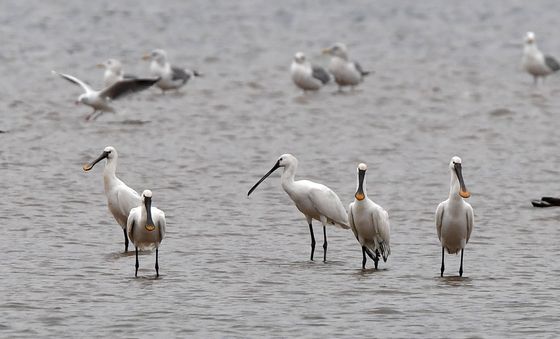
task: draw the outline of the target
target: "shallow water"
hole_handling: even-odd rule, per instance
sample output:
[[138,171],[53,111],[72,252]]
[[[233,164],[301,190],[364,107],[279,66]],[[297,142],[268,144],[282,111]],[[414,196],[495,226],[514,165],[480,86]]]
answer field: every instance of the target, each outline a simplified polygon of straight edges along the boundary
[[[266,2],[242,1],[173,1],[71,2],[5,1],[0,4],[0,75],[0,131],[0,168],[5,195],[0,204],[4,223],[0,297],[0,337],[140,337],[167,336],[256,337],[261,336],[336,337],[553,337],[559,334],[559,209],[534,209],[528,201],[545,194],[557,195],[560,82],[555,76],[536,88],[520,67],[521,43],[526,30],[535,30],[541,48],[560,57],[560,42],[549,28],[557,26],[559,2],[492,1],[447,2],[301,1]],[[328,262],[309,262],[309,236],[305,220],[281,189],[278,172],[246,199],[248,189],[287,151],[299,158],[298,177],[322,182],[337,192],[346,206],[353,199],[356,164],[368,162],[368,195],[389,211],[392,229],[392,254],[379,270],[361,270],[361,250],[350,231],[329,228]],[[172,62],[204,72],[178,93],[161,94],[156,89],[116,102],[118,114],[106,114],[91,124],[82,120],[90,109],[72,105],[80,90],[50,74],[51,69],[70,73],[101,87],[101,72],[93,66],[109,57],[120,57],[130,73],[147,75],[147,64],[139,59],[147,50],[165,47]],[[119,176],[136,190],[153,189],[154,203],[167,214],[168,232],[160,251],[160,279],[154,280],[154,252],[140,256],[140,278],[134,279],[134,256],[122,254],[122,232],[107,210],[102,181],[102,165],[85,174],[80,165],[95,158],[107,144],[119,149]],[[458,279],[459,256],[446,256],[446,278],[439,278],[440,250],[433,220],[435,208],[449,193],[448,161],[455,153],[463,158],[463,172],[475,212],[475,229],[465,251],[465,277]],[[319,50],[335,41],[347,42],[351,56],[376,73],[355,91],[339,95],[333,85],[305,97],[292,85],[287,72],[293,53],[301,49],[316,63],[326,63]],[[317,258],[322,257],[322,231],[316,224]]]

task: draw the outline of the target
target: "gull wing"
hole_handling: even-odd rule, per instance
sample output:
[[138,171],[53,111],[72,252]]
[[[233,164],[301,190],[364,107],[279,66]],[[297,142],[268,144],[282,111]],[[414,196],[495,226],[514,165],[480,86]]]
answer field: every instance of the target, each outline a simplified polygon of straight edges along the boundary
[[551,56],[545,56],[545,62],[548,67],[549,68],[553,71],[557,71],[560,70],[560,65],[556,59]]
[[172,79],[173,81],[177,80],[181,80],[184,84],[185,83],[191,78],[191,74],[188,73],[183,69],[176,67],[172,67]]
[[61,77],[72,83],[80,86],[86,92],[93,92],[93,89],[87,84],[79,79],[75,77],[70,75],[57,72],[53,70],[52,73]]
[[358,62],[353,62],[353,64],[355,68],[361,75],[361,76],[365,76],[371,73],[371,71],[365,71],[362,67]]
[[132,93],[141,91],[147,89],[160,80],[160,78],[150,79],[144,79],[126,79],[120,80],[111,85],[100,92],[100,96],[104,98],[108,98],[114,100],[125,96]]
[[330,76],[328,72],[323,68],[319,66],[313,66],[312,69],[312,76],[317,79],[321,81],[323,84],[327,84],[330,80]]

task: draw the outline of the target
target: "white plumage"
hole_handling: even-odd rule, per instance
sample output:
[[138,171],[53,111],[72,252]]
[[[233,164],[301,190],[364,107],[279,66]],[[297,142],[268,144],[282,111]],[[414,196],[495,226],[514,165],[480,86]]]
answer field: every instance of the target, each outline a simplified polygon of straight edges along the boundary
[[454,254],[461,251],[461,264],[459,273],[462,277],[463,269],[463,257],[464,249],[470,238],[473,229],[474,221],[474,215],[472,206],[463,199],[471,196],[465,186],[462,174],[462,162],[461,158],[454,156],[451,160],[449,167],[451,174],[451,178],[449,198],[438,205],[435,220],[438,237],[442,246],[441,276],[443,276],[444,268],[444,251],[447,250],[449,254]]
[[298,87],[305,91],[315,91],[319,89],[329,82],[330,76],[326,70],[318,66],[314,66],[308,61],[303,53],[299,52],[295,54],[290,69],[292,80]]
[[[86,117],[86,120],[98,118],[103,112],[115,112],[114,108],[109,104],[113,101],[131,93],[140,91],[148,88],[158,81],[160,78],[152,79],[128,79],[120,80],[107,87],[98,91],[94,90],[87,84],[81,80],[73,76],[52,71],[52,73],[59,76],[76,85],[79,85],[85,92],[78,97],[76,104],[84,104],[93,108],[93,112]],[[99,111],[99,114],[95,114]]]
[[190,70],[172,66],[168,61],[166,51],[159,49],[155,49],[151,53],[144,55],[143,60],[151,60],[150,65],[150,71],[152,75],[159,78],[159,80],[156,84],[163,92],[174,89],[177,90],[181,87],[187,84],[187,82],[193,77],[202,75],[195,70]]
[[259,184],[263,181],[273,172],[280,167],[284,168],[281,179],[282,187],[294,202],[298,210],[304,214],[308,222],[311,238],[311,260],[313,260],[315,241],[312,225],[312,219],[320,221],[323,226],[324,242],[323,246],[324,250],[324,261],[326,261],[327,244],[326,229],[326,225],[335,225],[345,229],[349,229],[347,213],[338,196],[329,188],[321,184],[306,180],[301,180],[295,181],[295,174],[298,163],[297,159],[291,154],[283,154],[277,161],[271,170],[266,174],[248,191],[249,196]]
[[365,269],[366,259],[366,253],[374,262],[376,270],[377,268],[380,255],[385,263],[391,252],[390,247],[390,229],[388,213],[381,207],[368,198],[366,189],[365,178],[367,166],[362,163],[358,166],[358,186],[355,195],[355,200],[349,205],[348,217],[349,223],[356,238],[361,245],[363,258],[362,263],[362,268]]
[[522,66],[529,74],[533,76],[535,85],[537,82],[539,77],[545,77],[559,70],[560,70],[560,65],[553,57],[545,55],[537,47],[535,35],[533,32],[527,32],[523,51]]
[[359,63],[355,62],[349,60],[347,48],[343,43],[335,43],[334,45],[323,50],[323,53],[331,55],[331,60],[328,69],[330,73],[334,76],[335,81],[338,85],[340,90],[345,86],[350,86],[353,88],[357,85],[362,82],[364,77],[370,73],[370,72],[363,70]]
[[152,194],[151,190],[145,190],[142,194],[142,202],[139,206],[132,209],[128,217],[127,224],[127,233],[130,240],[135,247],[136,256],[135,275],[136,277],[139,267],[138,254],[138,250],[151,249],[156,249],[156,262],[155,264],[156,276],[159,276],[159,266],[158,262],[159,246],[165,235],[166,227],[165,213],[156,207],[151,206]]
[[90,163],[83,166],[84,171],[90,171],[100,160],[107,159],[106,164],[103,171],[104,187],[105,194],[107,198],[108,207],[117,222],[123,230],[125,242],[125,252],[128,252],[128,240],[126,231],[127,221],[130,211],[141,204],[141,199],[138,193],[127,185],[116,176],[116,172],[118,153],[114,147],[108,145],[99,157]]

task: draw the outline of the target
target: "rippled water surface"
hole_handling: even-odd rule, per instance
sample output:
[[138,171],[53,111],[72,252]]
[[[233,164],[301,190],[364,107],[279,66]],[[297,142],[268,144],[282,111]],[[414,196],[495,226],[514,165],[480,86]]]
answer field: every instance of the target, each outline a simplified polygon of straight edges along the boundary
[[[301,337],[556,337],[559,333],[560,209],[534,209],[528,201],[543,194],[559,195],[560,81],[557,74],[536,88],[520,66],[522,36],[529,30],[535,31],[541,48],[560,58],[560,39],[556,32],[560,2],[492,1],[449,2],[445,1],[286,1],[4,1],[0,3],[0,131],[0,171],[2,179],[2,258],[0,266],[0,337]],[[309,262],[309,236],[306,222],[280,187],[279,172],[271,176],[249,199],[246,191],[287,151],[299,158],[298,177],[322,182],[337,192],[346,206],[354,197],[356,164],[368,162],[368,195],[389,211],[392,228],[392,256],[377,270],[361,270],[361,250],[350,231],[329,228],[328,262]],[[73,74],[100,88],[102,73],[93,66],[109,57],[121,58],[128,72],[146,76],[149,66],[139,58],[154,48],[166,48],[172,63],[201,70],[206,75],[176,93],[161,94],[155,89],[115,102],[118,114],[106,114],[91,124],[83,120],[90,109],[73,105],[81,90],[51,74],[51,69]],[[122,254],[122,233],[106,208],[101,165],[86,174],[80,166],[98,155],[107,144],[119,149],[118,175],[135,190],[153,189],[154,203],[167,214],[168,232],[160,251],[160,279],[154,279],[154,253],[141,254],[139,278],[134,279],[134,256]],[[439,278],[440,249],[433,220],[436,205],[447,197],[449,181],[447,163],[455,153],[463,158],[463,174],[472,194],[476,225],[465,253],[465,276],[458,279],[459,256],[447,256],[445,278]],[[338,94],[334,85],[305,96],[292,85],[287,71],[294,52],[303,51],[316,63],[327,64],[320,51],[337,40],[348,44],[351,57],[376,73],[355,91]],[[322,231],[316,224],[317,258],[322,256]]]

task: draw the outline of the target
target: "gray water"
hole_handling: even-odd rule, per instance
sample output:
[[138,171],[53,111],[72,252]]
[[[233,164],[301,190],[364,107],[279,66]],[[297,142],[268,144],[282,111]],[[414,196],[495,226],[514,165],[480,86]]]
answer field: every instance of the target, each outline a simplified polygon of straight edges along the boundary
[[[520,67],[522,37],[528,29],[536,32],[540,48],[560,58],[560,40],[557,33],[560,2],[494,1],[391,1],[172,1],[1,1],[0,6],[0,130],[0,167],[3,195],[0,203],[3,247],[0,268],[0,337],[408,337],[558,337],[560,209],[533,209],[528,200],[545,194],[558,195],[560,81],[556,75],[536,87]],[[329,185],[347,206],[353,199],[357,163],[367,162],[369,197],[388,210],[392,228],[392,254],[379,270],[361,270],[361,249],[350,231],[330,228],[328,262],[309,261],[310,240],[306,222],[280,187],[279,170],[247,198],[247,190],[272,166],[280,154],[290,152],[300,159],[297,176]],[[121,58],[127,72],[147,76],[148,66],[140,57],[154,48],[167,49],[171,63],[200,70],[205,76],[190,83],[178,93],[161,94],[155,89],[115,102],[118,114],[106,114],[93,123],[83,121],[90,108],[73,106],[80,89],[51,74],[51,69],[73,74],[100,88],[102,72],[93,66],[110,57]],[[97,157],[108,144],[119,150],[118,175],[135,190],[153,189],[155,205],[165,211],[169,229],[160,249],[160,279],[154,279],[155,253],[141,254],[139,278],[134,279],[134,256],[122,254],[122,232],[106,208],[101,165],[86,174],[80,166]],[[448,197],[448,161],[454,154],[463,157],[463,172],[475,212],[475,228],[465,252],[464,277],[458,278],[459,256],[446,256],[446,277],[439,278],[440,250],[433,219],[437,204]],[[316,63],[327,64],[320,51],[337,40],[347,43],[352,58],[375,72],[356,91],[339,94],[332,85],[315,94],[303,95],[291,82],[287,71],[294,52],[303,51]],[[322,230],[316,222],[317,258],[322,257]]]

